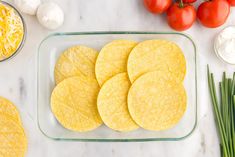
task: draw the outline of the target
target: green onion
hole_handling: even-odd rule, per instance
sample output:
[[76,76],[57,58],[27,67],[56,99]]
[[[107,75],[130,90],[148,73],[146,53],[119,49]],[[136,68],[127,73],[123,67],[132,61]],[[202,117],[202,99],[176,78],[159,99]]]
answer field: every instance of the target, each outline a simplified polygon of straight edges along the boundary
[[[209,89],[211,97],[213,108],[216,123],[219,134],[220,141],[221,155],[223,157],[235,157],[235,73],[233,74],[233,78],[227,78],[225,71],[223,74],[222,81],[223,82],[219,82],[219,87],[220,97],[217,96],[216,90],[213,73],[210,73],[209,66],[207,66],[208,81]],[[220,99],[220,104],[219,102]]]

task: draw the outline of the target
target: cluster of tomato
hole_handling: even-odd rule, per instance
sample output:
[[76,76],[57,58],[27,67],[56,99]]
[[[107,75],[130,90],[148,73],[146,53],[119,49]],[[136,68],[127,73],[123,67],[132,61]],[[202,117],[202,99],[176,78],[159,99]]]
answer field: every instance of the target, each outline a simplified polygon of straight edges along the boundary
[[225,23],[227,19],[230,12],[230,6],[235,6],[235,0],[209,0],[202,2],[199,6],[197,10],[195,8],[192,4],[197,0],[179,0],[175,2],[171,0],[144,0],[144,3],[147,9],[151,12],[155,14],[160,14],[166,12],[167,14],[167,20],[170,27],[178,31],[183,31],[191,27],[196,20],[198,18],[201,24],[206,27],[213,28],[218,27]]

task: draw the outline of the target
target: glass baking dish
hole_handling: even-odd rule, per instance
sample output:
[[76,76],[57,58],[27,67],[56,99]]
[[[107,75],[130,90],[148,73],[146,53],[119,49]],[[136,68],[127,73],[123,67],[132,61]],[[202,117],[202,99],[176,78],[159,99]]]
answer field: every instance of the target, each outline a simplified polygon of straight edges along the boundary
[[[195,44],[191,38],[185,34],[172,32],[73,32],[69,33],[54,33],[45,38],[41,43],[39,47],[38,56],[37,91],[37,108],[38,126],[41,132],[50,139],[58,140],[79,141],[89,141],[112,142],[150,141],[174,141],[183,139],[189,136],[195,129],[197,121],[197,68],[196,59],[197,57]],[[186,89],[188,100],[187,109],[185,114],[179,123],[174,128],[163,131],[149,131],[142,129],[126,133],[114,131],[108,128],[104,125],[95,130],[85,133],[73,132],[62,127],[57,121],[51,111],[50,106],[50,98],[52,90],[55,86],[54,77],[54,66],[59,55],[67,48],[74,45],[83,45],[100,50],[106,43],[116,39],[128,39],[137,41],[141,41],[151,39],[164,39],[172,41],[178,44],[182,49],[186,59],[187,65],[187,71],[184,83]]]

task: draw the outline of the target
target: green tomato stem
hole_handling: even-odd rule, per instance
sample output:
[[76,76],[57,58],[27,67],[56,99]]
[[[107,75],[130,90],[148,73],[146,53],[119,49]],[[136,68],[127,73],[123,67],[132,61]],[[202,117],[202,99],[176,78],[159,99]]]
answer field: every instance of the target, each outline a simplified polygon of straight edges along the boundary
[[185,7],[184,6],[183,0],[180,0],[179,7],[181,8]]

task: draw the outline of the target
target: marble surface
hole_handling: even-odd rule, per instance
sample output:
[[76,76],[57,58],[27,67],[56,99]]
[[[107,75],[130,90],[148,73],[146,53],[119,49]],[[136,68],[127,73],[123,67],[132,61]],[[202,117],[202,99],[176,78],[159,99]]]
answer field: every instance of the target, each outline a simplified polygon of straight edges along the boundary
[[[71,157],[75,156],[94,157],[124,156],[147,157],[155,156],[164,157],[172,157],[176,156],[187,157],[219,157],[219,144],[215,127],[207,85],[206,72],[206,65],[209,64],[218,78],[223,70],[232,70],[234,67],[222,63],[215,55],[213,49],[213,39],[220,30],[229,25],[235,24],[235,9],[232,9],[228,21],[222,27],[215,29],[208,29],[203,27],[196,22],[192,28],[185,32],[193,38],[197,46],[198,56],[198,89],[199,93],[198,100],[198,124],[196,129],[191,136],[184,140],[175,142],[157,142],[135,143],[110,143],[60,142],[51,140],[42,135],[37,127],[36,106],[36,75],[37,71],[36,66],[37,61],[36,54],[40,41],[46,36],[53,32],[41,27],[34,16],[24,15],[27,27],[27,37],[25,45],[22,50],[17,56],[10,60],[0,64],[0,95],[10,99],[17,105],[21,112],[21,114],[28,138],[29,144],[27,157]],[[56,31],[142,31],[172,31],[168,26],[165,19],[165,15],[159,16],[148,13],[142,5],[142,0],[94,0],[90,1],[84,0],[57,0],[56,2],[61,6],[65,13],[65,18],[64,25]]]

